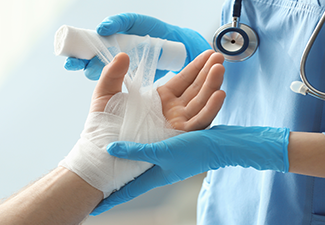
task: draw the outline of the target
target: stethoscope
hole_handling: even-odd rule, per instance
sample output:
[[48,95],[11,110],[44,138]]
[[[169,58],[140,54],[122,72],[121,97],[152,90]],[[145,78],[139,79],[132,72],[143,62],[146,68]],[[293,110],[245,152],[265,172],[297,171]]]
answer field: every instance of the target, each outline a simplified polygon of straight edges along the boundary
[[[222,26],[216,31],[213,37],[213,47],[215,51],[222,53],[226,61],[233,62],[240,62],[245,60],[251,57],[256,51],[258,47],[259,43],[258,35],[256,33],[252,28],[245,24],[239,22],[241,11],[241,4],[242,0],[235,0],[233,8],[233,15],[232,22]],[[311,85],[308,81],[306,77],[305,70],[306,61],[310,51],[322,27],[325,22],[325,11],[310,38],[307,44],[303,53],[300,65],[300,76],[302,81],[293,81],[290,87],[292,91],[305,95],[308,94],[321,100],[325,100],[325,93],[318,90]]]

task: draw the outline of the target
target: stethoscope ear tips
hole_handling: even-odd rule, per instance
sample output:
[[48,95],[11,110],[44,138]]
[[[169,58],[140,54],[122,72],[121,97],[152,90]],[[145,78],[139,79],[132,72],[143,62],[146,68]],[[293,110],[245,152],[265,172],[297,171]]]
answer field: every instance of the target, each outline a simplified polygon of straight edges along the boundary
[[257,34],[253,31],[254,30],[245,24],[241,24],[237,27],[233,27],[231,22],[219,28],[215,33],[213,39],[213,46],[214,50],[223,54],[226,61],[235,62],[243,61],[251,57],[255,52],[257,48],[259,43]]
[[300,81],[295,81],[291,83],[290,88],[293,92],[298,93],[304,95],[306,95],[308,90],[308,89],[304,83]]

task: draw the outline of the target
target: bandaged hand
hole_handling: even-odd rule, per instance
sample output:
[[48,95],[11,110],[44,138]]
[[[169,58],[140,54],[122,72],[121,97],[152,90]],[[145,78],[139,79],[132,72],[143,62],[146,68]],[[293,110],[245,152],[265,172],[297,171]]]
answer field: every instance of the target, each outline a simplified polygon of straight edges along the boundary
[[[212,48],[209,44],[200,34],[193,30],[185,28],[182,28],[168,24],[152,17],[131,13],[125,13],[107,17],[104,21],[97,26],[97,33],[103,36],[108,36],[116,33],[131,34],[142,36],[148,35],[152,37],[155,37],[172,41],[182,42],[186,46],[187,56],[185,66],[192,61],[201,53],[206,50]],[[78,70],[85,69],[85,74],[89,79],[98,80],[104,65],[96,56],[91,61],[87,60],[72,58],[67,58],[65,65],[65,68],[69,70]],[[169,71],[157,70],[156,72],[155,81],[163,76]]]
[[[118,140],[121,130],[120,122],[122,118],[107,111],[115,103],[118,98],[123,101],[116,104],[124,104],[123,99],[124,94],[121,91],[124,75],[128,72],[129,58],[125,53],[119,53],[109,65],[104,68],[93,95],[89,115],[80,139],[73,149],[65,159],[58,164],[74,172],[91,185],[97,189],[102,191],[105,198],[138,175],[153,165],[149,163],[139,162],[115,158],[106,152],[106,146],[112,142]],[[223,56],[210,50],[203,53],[176,76],[164,85],[158,88],[158,93],[161,99],[162,110],[168,122],[176,134],[183,133],[175,129],[187,131],[205,128],[210,124],[222,105],[225,95],[220,89],[223,78],[224,69],[222,65],[223,60]]]

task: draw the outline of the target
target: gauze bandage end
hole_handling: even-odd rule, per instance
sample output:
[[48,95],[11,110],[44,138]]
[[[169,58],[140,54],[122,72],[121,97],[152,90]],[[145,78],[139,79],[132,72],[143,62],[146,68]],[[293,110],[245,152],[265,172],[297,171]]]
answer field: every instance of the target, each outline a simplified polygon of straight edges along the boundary
[[[115,141],[130,141],[142,143],[150,143],[160,141],[184,132],[172,129],[166,120],[162,112],[162,107],[159,95],[153,83],[158,61],[162,48],[167,42],[159,39],[153,39],[147,36],[140,39],[125,36],[113,35],[106,39],[102,39],[95,33],[83,32],[74,41],[62,43],[63,51],[70,51],[72,49],[79,49],[77,45],[70,49],[70,44],[83,44],[80,48],[96,54],[103,63],[106,64],[112,61],[115,55],[122,51],[120,44],[124,50],[130,57],[130,63],[128,72],[125,77],[124,82],[129,93],[117,93],[110,99],[105,108],[104,112],[96,112],[90,113],[85,124],[84,129],[79,140],[68,155],[58,164],[74,172],[91,185],[104,193],[104,198],[109,196],[113,191],[118,189],[150,168],[152,164],[144,162],[121,159],[109,155],[106,150],[107,145]],[[83,54],[88,55],[80,50],[79,58],[84,58]],[[124,38],[128,38],[128,42],[120,40]]]
[[[127,52],[130,48],[130,41],[132,38],[132,43],[137,43],[139,44],[144,41],[146,37],[134,35],[119,34],[115,34],[108,36],[102,36],[98,35],[95,31],[84,29],[77,28],[65,25],[64,25],[56,32],[54,46],[55,54],[58,55],[64,56],[90,60],[98,54],[94,49],[95,48],[90,47],[88,42],[85,36],[94,37],[98,38],[103,43],[110,43],[112,38],[117,41],[120,49],[123,52]],[[186,56],[186,50],[184,45],[180,42],[166,41],[163,45],[161,54],[157,65],[157,69],[163,70],[178,71],[183,67],[185,62]],[[156,38],[151,38],[151,44],[154,45],[160,39]],[[93,43],[96,45],[97,43]]]

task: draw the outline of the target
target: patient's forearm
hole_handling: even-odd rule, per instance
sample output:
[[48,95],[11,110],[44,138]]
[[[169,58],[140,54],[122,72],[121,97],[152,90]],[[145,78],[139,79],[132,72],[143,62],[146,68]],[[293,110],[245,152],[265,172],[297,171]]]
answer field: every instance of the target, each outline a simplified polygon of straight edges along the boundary
[[32,185],[4,203],[0,207],[0,224],[4,224],[8,225],[15,224],[45,224],[49,225],[54,224],[79,224],[95,207],[103,198],[103,193],[91,186],[74,173],[62,167],[58,167],[50,173]]

